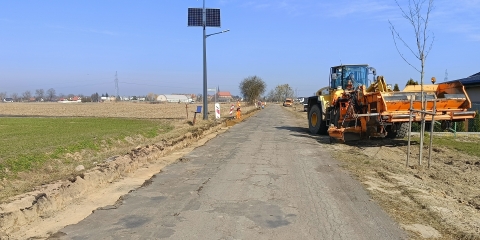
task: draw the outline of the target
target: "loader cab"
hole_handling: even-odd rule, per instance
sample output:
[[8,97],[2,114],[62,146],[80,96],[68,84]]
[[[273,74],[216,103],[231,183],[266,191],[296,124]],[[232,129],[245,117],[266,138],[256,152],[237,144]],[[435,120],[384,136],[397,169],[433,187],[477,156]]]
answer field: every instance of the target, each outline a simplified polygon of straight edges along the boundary
[[375,70],[367,65],[341,65],[337,66],[331,68],[330,77],[330,89],[341,89],[346,90],[350,89],[352,90],[362,85],[366,87],[370,86],[369,85],[368,76],[370,72]]

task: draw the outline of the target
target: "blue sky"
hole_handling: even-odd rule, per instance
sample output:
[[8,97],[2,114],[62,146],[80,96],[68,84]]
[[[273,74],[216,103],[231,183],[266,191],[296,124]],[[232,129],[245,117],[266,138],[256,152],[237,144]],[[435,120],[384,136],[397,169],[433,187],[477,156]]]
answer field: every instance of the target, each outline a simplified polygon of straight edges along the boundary
[[[0,92],[21,94],[28,90],[35,94],[35,89],[55,89],[56,93],[70,94],[115,93],[115,71],[118,75],[120,96],[145,95],[151,92],[159,94],[182,93],[202,93],[203,82],[203,66],[202,29],[198,27],[187,27],[187,7],[202,7],[202,0],[151,0],[123,1],[119,0],[49,1],[7,1],[3,0],[0,9]],[[328,84],[329,67],[343,63],[367,63],[376,68],[379,75],[384,75],[388,83],[397,83],[402,87],[409,78],[420,80],[420,74],[401,59],[393,42],[388,20],[392,21],[407,42],[414,46],[414,36],[411,28],[401,14],[394,0],[255,0],[206,0],[206,7],[221,9],[222,28],[207,28],[207,34],[229,29],[230,32],[209,37],[207,43],[208,86],[239,95],[239,82],[247,77],[257,75],[265,81],[269,90],[280,84],[288,84],[301,96],[308,96]],[[435,36],[433,47],[426,61],[425,77],[427,81],[433,76],[442,83],[447,69],[449,80],[467,77],[480,71],[480,0],[435,0],[435,7],[431,16],[429,29]],[[403,50],[409,61],[418,67],[420,62]],[[407,4],[408,0],[398,0],[401,5]]]

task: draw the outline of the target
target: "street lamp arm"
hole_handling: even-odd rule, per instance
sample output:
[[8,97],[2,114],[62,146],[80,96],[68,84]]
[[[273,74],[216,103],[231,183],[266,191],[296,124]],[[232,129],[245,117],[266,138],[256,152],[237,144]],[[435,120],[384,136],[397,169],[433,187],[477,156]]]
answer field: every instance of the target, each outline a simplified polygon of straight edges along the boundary
[[213,35],[224,33],[231,31],[227,29],[228,30],[223,30],[223,31],[211,34],[206,35],[205,38],[206,38]]

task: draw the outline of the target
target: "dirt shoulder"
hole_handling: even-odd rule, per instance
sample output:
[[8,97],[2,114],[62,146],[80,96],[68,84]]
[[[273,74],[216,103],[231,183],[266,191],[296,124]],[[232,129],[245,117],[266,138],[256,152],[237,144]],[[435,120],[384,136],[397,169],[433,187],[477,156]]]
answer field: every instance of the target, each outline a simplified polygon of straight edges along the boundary
[[[414,140],[411,150],[409,167],[406,166],[407,150],[407,139],[394,140],[386,139],[361,141],[344,144],[340,143],[330,144],[327,136],[317,136],[319,143],[318,147],[325,147],[329,149],[334,157],[341,162],[343,167],[351,172],[358,180],[362,182],[374,200],[380,204],[384,210],[406,230],[410,233],[411,239],[480,239],[480,159],[449,148],[433,145],[431,168],[427,168],[428,146],[425,147],[423,165],[418,165],[419,144]],[[304,121],[305,132],[308,128],[306,113],[290,108],[284,109]],[[458,137],[453,141],[480,141],[479,137]]]
[[0,239],[25,239],[32,238],[39,239],[46,238],[66,225],[77,223],[89,215],[93,211],[114,207],[116,202],[123,195],[148,183],[149,179],[167,165],[180,161],[184,155],[227,129],[234,124],[244,120],[255,113],[255,109],[251,107],[243,107],[244,114],[242,119],[225,119],[213,122],[200,120],[194,128],[182,128],[166,140],[130,147],[126,153],[109,157],[98,163],[92,168],[79,171],[67,178],[55,182],[34,187],[32,191],[12,197],[7,202],[0,205]]

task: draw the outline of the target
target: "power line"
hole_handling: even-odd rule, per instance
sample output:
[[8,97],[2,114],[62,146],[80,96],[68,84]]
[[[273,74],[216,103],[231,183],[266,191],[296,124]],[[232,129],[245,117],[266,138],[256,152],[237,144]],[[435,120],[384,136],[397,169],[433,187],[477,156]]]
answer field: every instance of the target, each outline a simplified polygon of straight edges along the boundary
[[116,70],[115,77],[115,85],[117,96],[116,100],[117,99],[118,99],[120,98],[119,91],[118,79],[117,75],[117,71]]

